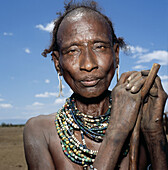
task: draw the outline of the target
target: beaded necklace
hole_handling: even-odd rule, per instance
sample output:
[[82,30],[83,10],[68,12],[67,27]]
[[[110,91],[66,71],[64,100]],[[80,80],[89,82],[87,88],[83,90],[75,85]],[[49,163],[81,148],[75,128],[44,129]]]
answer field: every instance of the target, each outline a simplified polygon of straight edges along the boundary
[[[105,114],[94,117],[90,115],[86,115],[81,112],[76,108],[75,103],[75,99],[71,96],[70,98],[66,99],[66,102],[62,108],[57,112],[55,122],[57,132],[61,140],[61,143],[62,149],[65,155],[72,161],[80,165],[86,170],[87,166],[92,165],[98,152],[97,150],[92,150],[88,148],[87,148],[84,136],[85,135],[95,141],[100,142],[102,141],[109,122],[110,116],[112,99],[109,96],[109,108]],[[80,131],[82,140],[82,143],[76,138],[74,134],[74,130],[76,131]]]

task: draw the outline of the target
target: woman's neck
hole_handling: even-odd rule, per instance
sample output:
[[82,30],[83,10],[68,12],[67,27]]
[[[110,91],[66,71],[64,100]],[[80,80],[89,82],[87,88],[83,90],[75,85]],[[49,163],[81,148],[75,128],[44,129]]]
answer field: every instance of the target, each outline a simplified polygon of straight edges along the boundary
[[97,97],[93,98],[85,98],[76,94],[73,94],[74,99],[75,97],[75,102],[76,106],[78,109],[80,111],[85,114],[95,116],[106,114],[104,113],[108,110],[109,106],[109,97],[111,92],[107,90],[107,91],[104,92],[104,93]]

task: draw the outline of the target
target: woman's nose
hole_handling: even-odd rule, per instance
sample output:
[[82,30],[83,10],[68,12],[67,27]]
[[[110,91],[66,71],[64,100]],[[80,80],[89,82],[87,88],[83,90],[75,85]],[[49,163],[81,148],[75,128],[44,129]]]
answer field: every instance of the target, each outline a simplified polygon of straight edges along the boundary
[[97,57],[91,49],[90,50],[87,48],[81,53],[80,60],[80,70],[84,70],[90,72],[94,69],[97,69],[98,68]]

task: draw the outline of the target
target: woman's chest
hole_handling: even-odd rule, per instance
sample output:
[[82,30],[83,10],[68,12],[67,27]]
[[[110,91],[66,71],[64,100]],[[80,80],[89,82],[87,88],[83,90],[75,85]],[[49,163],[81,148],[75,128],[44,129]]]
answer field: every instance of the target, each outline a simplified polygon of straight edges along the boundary
[[[79,162],[75,161],[78,160],[77,157],[73,156],[73,154],[77,155],[81,150],[80,149],[78,150],[73,151],[73,149],[68,150],[68,146],[66,149],[66,146],[62,145],[62,141],[56,132],[50,137],[49,150],[49,151],[53,160],[54,166],[55,164],[55,169],[59,170],[67,170],[65,169],[72,170],[78,170],[83,169],[83,164],[82,166]],[[86,146],[89,150],[98,152],[101,142],[96,142],[85,136],[84,136],[86,144]],[[124,170],[128,169],[129,165],[129,153],[124,157],[122,157],[117,166],[118,168],[116,169]],[[75,138],[82,144],[82,137],[79,131],[75,131],[74,134]],[[82,160],[84,157],[89,155],[85,155],[81,156],[80,154]],[[141,162],[142,161],[139,161],[143,164],[145,164]],[[80,153],[83,154],[83,152]],[[102,159],[104,159],[103,156]],[[141,155],[140,158],[141,160]],[[70,144],[69,146],[71,146]],[[91,164],[93,164],[92,162]]]
[[[83,167],[86,163],[91,164],[93,164],[95,158],[99,148],[101,144],[101,142],[99,142],[99,143],[92,140],[85,136],[84,135],[85,141],[84,143],[80,131],[75,131],[73,133],[76,143],[70,142],[70,141],[66,143],[66,140],[64,144],[62,143],[64,142],[58,135],[58,134],[51,135],[49,145],[49,150],[52,158],[55,165],[56,169],[62,169],[60,170],[67,169],[83,169]],[[76,145],[79,145],[79,147],[74,146]],[[82,146],[84,146],[85,144],[86,148]]]

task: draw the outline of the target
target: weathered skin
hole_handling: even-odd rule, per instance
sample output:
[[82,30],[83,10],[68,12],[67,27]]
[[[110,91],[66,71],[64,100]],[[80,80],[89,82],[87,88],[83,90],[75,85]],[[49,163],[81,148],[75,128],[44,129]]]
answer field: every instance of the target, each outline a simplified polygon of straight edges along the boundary
[[[95,12],[88,12],[72,11],[69,15],[65,17],[60,26],[57,36],[60,48],[60,51],[55,51],[52,55],[57,72],[61,73],[68,84],[71,88],[78,96],[76,103],[77,108],[83,113],[96,116],[105,113],[108,108],[109,103],[106,93],[115,72],[116,67],[119,62],[119,48],[117,44],[112,47],[112,39],[109,25],[104,18]],[[140,90],[143,85],[148,72],[144,72],[143,77],[140,72],[127,72],[122,75],[118,83],[112,92],[112,105],[111,118],[102,143],[98,143],[91,140],[86,137],[86,144],[90,149],[99,151],[94,163],[94,167],[100,170],[114,169],[117,164],[121,150],[136,121],[141,98],[140,94]],[[72,170],[83,169],[82,167],[70,161],[64,154],[62,150],[59,137],[56,131],[54,120],[55,120],[55,114],[51,114],[46,116],[40,116],[30,119],[26,124],[24,131],[24,138],[25,154],[29,169],[33,170],[37,169],[42,170],[54,169],[61,170],[68,169]],[[162,116],[163,110],[167,96],[162,87],[159,78],[156,78],[155,83],[150,91],[149,98],[144,107],[144,112],[141,124],[141,129],[144,135],[146,142],[142,139],[140,142],[139,165],[139,169],[146,169],[149,155],[152,163],[153,169],[167,169],[166,156],[166,140],[162,124]],[[128,169],[129,159],[129,153],[121,162],[120,166],[123,170]],[[75,131],[75,135],[81,142],[80,134]],[[146,147],[150,148],[148,152]],[[156,122],[156,118],[160,120]],[[96,99],[97,103],[94,102]]]

